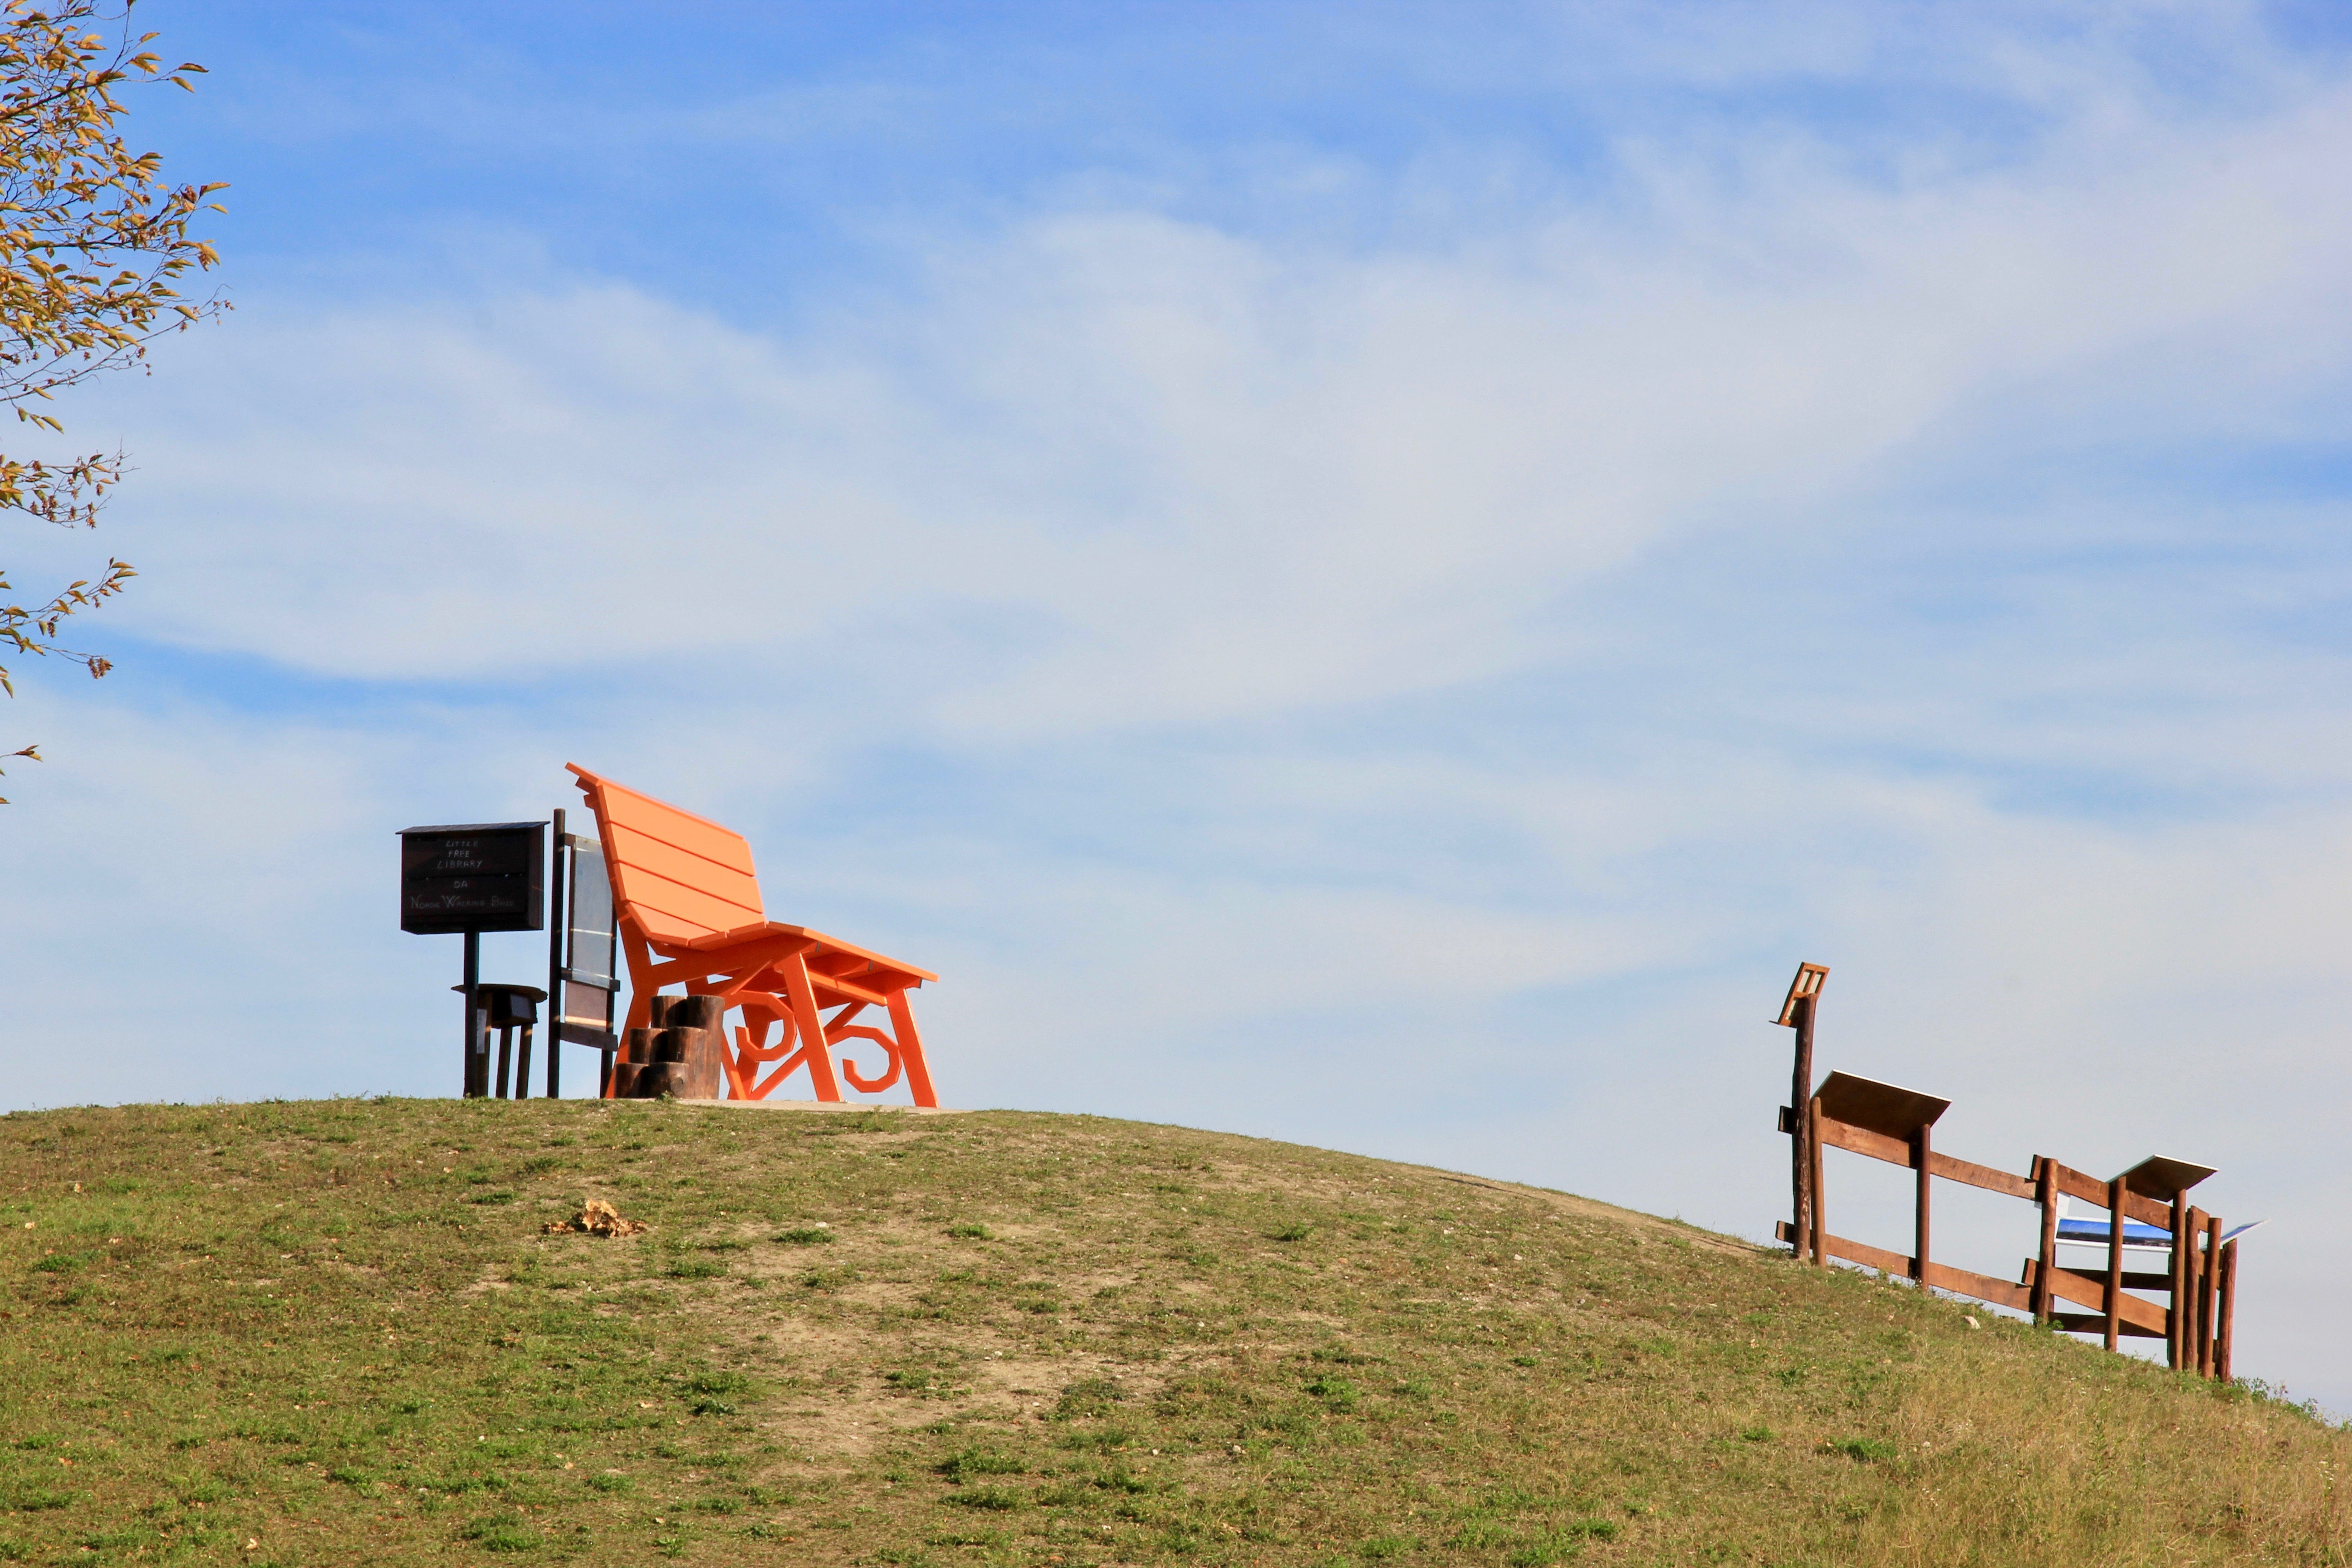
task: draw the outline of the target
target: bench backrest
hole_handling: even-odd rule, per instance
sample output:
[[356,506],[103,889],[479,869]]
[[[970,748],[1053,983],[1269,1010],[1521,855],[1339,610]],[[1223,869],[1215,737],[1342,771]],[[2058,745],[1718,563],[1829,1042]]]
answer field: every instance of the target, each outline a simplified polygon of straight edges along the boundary
[[749,845],[741,835],[568,763],[597,818],[614,890],[618,915],[633,918],[649,942],[684,942],[763,921],[763,908]]

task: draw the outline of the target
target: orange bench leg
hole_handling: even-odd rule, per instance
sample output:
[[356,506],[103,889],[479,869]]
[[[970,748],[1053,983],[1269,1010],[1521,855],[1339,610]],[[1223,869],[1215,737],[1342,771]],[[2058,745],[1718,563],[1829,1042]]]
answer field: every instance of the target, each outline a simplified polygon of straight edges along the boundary
[[[619,922],[620,943],[630,980],[631,1001],[620,1031],[622,1047],[615,1059],[625,1059],[627,1035],[631,1029],[647,1027],[650,1023],[650,1000],[659,987],[651,978],[653,960],[646,942],[633,920],[624,916]],[[612,1086],[608,1081],[604,1089],[604,1098],[612,1098]]]
[[936,1108],[938,1102],[910,1005],[904,991],[893,991],[888,997],[888,1006],[896,1039],[914,1103],[919,1107]]
[[843,1100],[825,1043],[826,1034],[814,993],[802,955],[795,952],[775,963],[783,974],[800,1039],[806,1043],[805,1058],[818,1100],[837,1104]]

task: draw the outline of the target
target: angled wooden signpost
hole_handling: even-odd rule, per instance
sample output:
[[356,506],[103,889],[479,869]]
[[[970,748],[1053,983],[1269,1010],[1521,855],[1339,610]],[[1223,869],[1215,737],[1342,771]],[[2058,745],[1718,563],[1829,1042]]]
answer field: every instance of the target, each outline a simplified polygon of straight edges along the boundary
[[[2105,1182],[2038,1154],[2023,1176],[1961,1160],[1933,1148],[1933,1130],[1949,1100],[1835,1070],[1813,1088],[1813,1024],[1826,966],[1801,963],[1776,1023],[1797,1030],[1793,1105],[1780,1109],[1780,1128],[1792,1138],[1792,1218],[1776,1228],[1797,1258],[1824,1268],[1833,1258],[2025,1313],[2070,1331],[2095,1334],[2112,1351],[2126,1335],[2165,1339],[2169,1366],[2227,1381],[2231,1366],[2239,1237],[2252,1224],[2226,1232],[2221,1219],[2188,1204],[2188,1193],[2214,1170],[2182,1161],[2155,1156]],[[2015,1283],[1935,1261],[1931,1253],[1931,1181],[1938,1177],[2033,1203],[2040,1207],[2040,1246]],[[1915,1232],[1910,1253],[1899,1253],[1834,1235],[1826,1227],[1822,1151],[1838,1148],[1909,1169],[1915,1175]],[[2095,1275],[2061,1267],[2057,1249],[2065,1246],[2102,1247],[2106,1266]],[[2125,1254],[2162,1254],[2164,1272],[2126,1270]],[[2099,1217],[2071,1217],[2074,1202],[2091,1205]],[[2091,1309],[2087,1313],[2059,1310],[2059,1301]],[[2160,1304],[2131,1291],[2164,1294]]]
[[[1792,1076],[1791,1105],[1804,1105],[1811,1096],[1815,1013],[1828,970],[1826,965],[1801,963],[1776,1024],[1795,1029],[1795,1059]],[[1811,1215],[1811,1195],[1818,1145],[1810,1130],[1791,1118],[1782,1130],[1791,1134],[1793,1217],[1799,1257],[1805,1257]]]

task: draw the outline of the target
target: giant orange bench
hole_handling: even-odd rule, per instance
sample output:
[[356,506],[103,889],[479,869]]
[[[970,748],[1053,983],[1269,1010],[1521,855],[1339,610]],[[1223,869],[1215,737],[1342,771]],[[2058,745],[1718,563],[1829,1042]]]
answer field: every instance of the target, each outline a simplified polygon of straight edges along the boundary
[[[878,1046],[887,1056],[887,1070],[870,1080],[845,1056],[839,1074],[862,1093],[880,1093],[904,1079],[917,1106],[935,1107],[936,1097],[908,994],[937,975],[803,927],[767,921],[748,843],[732,830],[568,763],[596,819],[632,991],[625,1028],[647,1027],[652,997],[667,985],[720,997],[743,1018],[721,1048],[730,1098],[763,1100],[789,1075],[805,1067],[819,1101],[842,1100],[831,1047],[855,1038]],[[870,1007],[887,1013],[889,1031],[856,1020]]]

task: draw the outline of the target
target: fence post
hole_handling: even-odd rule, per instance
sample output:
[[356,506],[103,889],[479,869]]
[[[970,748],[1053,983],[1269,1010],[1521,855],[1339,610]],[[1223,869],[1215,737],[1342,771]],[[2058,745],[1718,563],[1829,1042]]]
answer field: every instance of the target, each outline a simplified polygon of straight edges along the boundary
[[2198,1370],[2202,1375],[2212,1377],[2216,1371],[2213,1340],[2216,1330],[2216,1288],[2222,1223],[2219,1216],[2207,1215],[2205,1219],[2204,1247],[2200,1258],[2199,1298],[2200,1318]]
[[1820,1133],[1822,1110],[1820,1097],[1814,1096],[1807,1101],[1806,1124],[1808,1134],[1811,1260],[1816,1267],[1827,1268],[1825,1213],[1822,1187],[1822,1147]]
[[2120,1302],[2122,1296],[2122,1274],[2126,1183],[2119,1175],[2108,1184],[2108,1205],[2110,1213],[2110,1234],[2105,1304],[2104,1345],[2110,1352],[2119,1349],[2120,1329]]
[[2053,1319],[2053,1273],[2055,1265],[2056,1203],[2054,1163],[2047,1156],[2035,1156],[2034,1164],[2038,1202],[2041,1206],[2041,1233],[2035,1291],[2032,1299],[2035,1321],[2046,1324]]
[[2172,1237],[2167,1321],[2168,1334],[2168,1365],[2178,1371],[2189,1364],[2190,1327],[2193,1317],[2189,1289],[2191,1279],[2189,1254],[2191,1213],[2184,1192],[2176,1191],[2171,1201],[2171,1230]]
[[2219,1322],[2214,1352],[2216,1377],[2226,1383],[2231,1381],[2234,1303],[2239,1242],[2232,1240],[2222,1247],[2220,1267],[2218,1315]]
[[1913,1138],[1913,1155],[1916,1165],[1915,1204],[1915,1249],[1913,1268],[1915,1284],[1923,1290],[1927,1288],[1930,1246],[1930,1181],[1931,1128],[1924,1123],[1915,1132]]

